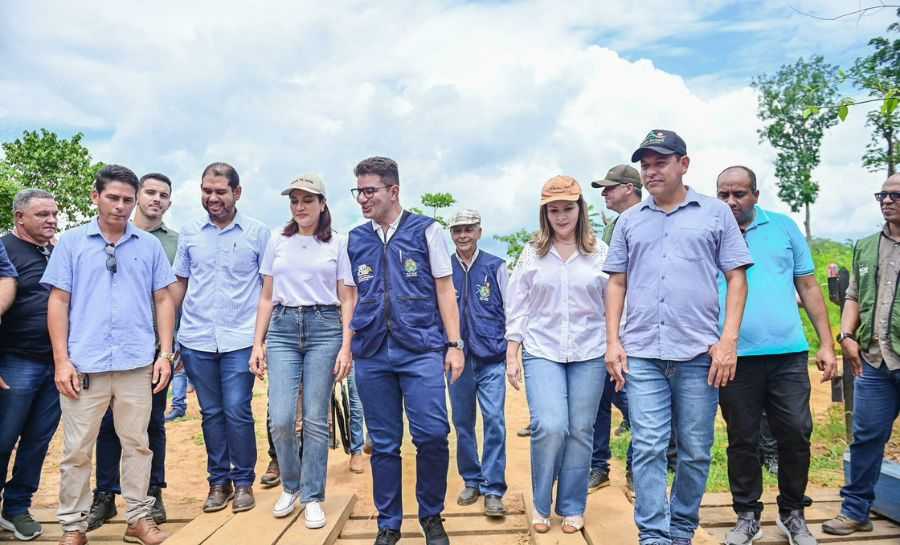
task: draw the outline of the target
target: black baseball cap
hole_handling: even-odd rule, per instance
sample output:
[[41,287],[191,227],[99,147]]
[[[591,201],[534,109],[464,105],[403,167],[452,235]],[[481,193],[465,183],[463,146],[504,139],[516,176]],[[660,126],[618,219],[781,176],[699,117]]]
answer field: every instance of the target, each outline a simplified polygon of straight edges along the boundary
[[653,151],[660,154],[667,155],[675,154],[682,155],[687,155],[686,143],[678,134],[673,131],[661,129],[654,129],[647,134],[637,150],[633,154],[631,158],[632,162],[639,162],[645,150]]

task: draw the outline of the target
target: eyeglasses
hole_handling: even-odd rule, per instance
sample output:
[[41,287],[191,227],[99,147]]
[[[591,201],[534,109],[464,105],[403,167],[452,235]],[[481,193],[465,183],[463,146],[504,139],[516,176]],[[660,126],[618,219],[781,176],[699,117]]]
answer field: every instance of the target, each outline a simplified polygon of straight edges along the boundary
[[883,202],[885,198],[890,197],[892,201],[896,202],[900,202],[900,192],[892,191],[893,192],[883,191],[874,194],[875,199],[879,202]]
[[117,261],[115,255],[115,246],[109,242],[105,247],[105,252],[107,256],[106,261],[106,267],[108,271],[114,274],[117,272]]
[[380,186],[378,187],[353,188],[349,190],[354,198],[354,199],[358,199],[360,195],[364,196],[365,200],[367,200],[374,196],[379,190],[383,189],[387,189],[392,186]]

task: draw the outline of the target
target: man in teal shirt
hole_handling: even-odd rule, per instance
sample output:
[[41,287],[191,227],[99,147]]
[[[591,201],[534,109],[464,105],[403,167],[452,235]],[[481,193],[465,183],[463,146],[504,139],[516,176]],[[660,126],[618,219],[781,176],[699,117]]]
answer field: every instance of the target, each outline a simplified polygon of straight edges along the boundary
[[[809,406],[810,386],[807,368],[809,346],[803,331],[795,293],[799,297],[817,331],[821,347],[816,356],[817,364],[823,372],[823,382],[832,379],[836,364],[829,322],[822,294],[815,277],[814,264],[807,244],[793,220],[784,215],[762,209],[757,204],[759,193],[754,172],[743,165],[725,168],[717,180],[717,197],[729,205],[749,247],[755,265],[747,271],[749,291],[739,338],[737,369],[734,381],[720,390],[720,402],[729,437],[728,469],[734,509],[738,516],[737,524],[726,536],[725,545],[746,545],[761,535],[759,521],[761,512],[762,470],[758,454],[761,416],[764,410],[778,445],[779,463],[779,516],[776,523],[795,545],[814,545],[816,541],[807,528],[803,512],[803,502],[808,476],[812,422]],[[725,280],[719,276],[720,307],[724,316]]]

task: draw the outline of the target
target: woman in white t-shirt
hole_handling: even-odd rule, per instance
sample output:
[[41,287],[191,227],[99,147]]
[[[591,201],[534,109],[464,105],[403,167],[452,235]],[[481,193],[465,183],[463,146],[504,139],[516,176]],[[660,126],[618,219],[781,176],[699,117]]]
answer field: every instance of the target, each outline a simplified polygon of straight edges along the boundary
[[[352,316],[352,290],[343,285],[351,277],[346,248],[346,237],[332,233],[330,212],[326,203],[324,182],[318,176],[306,175],[296,179],[281,194],[289,196],[292,219],[280,233],[271,237],[260,268],[263,285],[257,312],[256,330],[250,364],[251,370],[260,378],[269,373],[269,412],[272,437],[280,467],[283,492],[273,508],[274,517],[284,517],[292,513],[298,503],[305,504],[305,523],[308,528],[320,528],[327,524],[323,508],[329,440],[328,414],[334,381],[341,381],[351,370],[350,335],[349,323]],[[302,433],[303,455],[301,461],[295,425],[298,395],[302,384]]]

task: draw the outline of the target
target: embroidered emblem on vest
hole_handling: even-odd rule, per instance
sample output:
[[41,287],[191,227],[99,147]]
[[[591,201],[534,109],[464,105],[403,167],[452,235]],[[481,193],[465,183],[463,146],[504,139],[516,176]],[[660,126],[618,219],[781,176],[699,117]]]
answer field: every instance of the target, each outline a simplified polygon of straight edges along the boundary
[[405,260],[404,265],[405,274],[407,278],[418,277],[418,266],[414,259],[409,258]]
[[359,283],[371,280],[373,277],[373,271],[372,267],[366,264],[360,264],[357,269],[357,281]]
[[482,285],[478,286],[478,292],[479,298],[482,302],[486,302],[490,299],[491,291],[491,286],[490,281],[486,280]]

